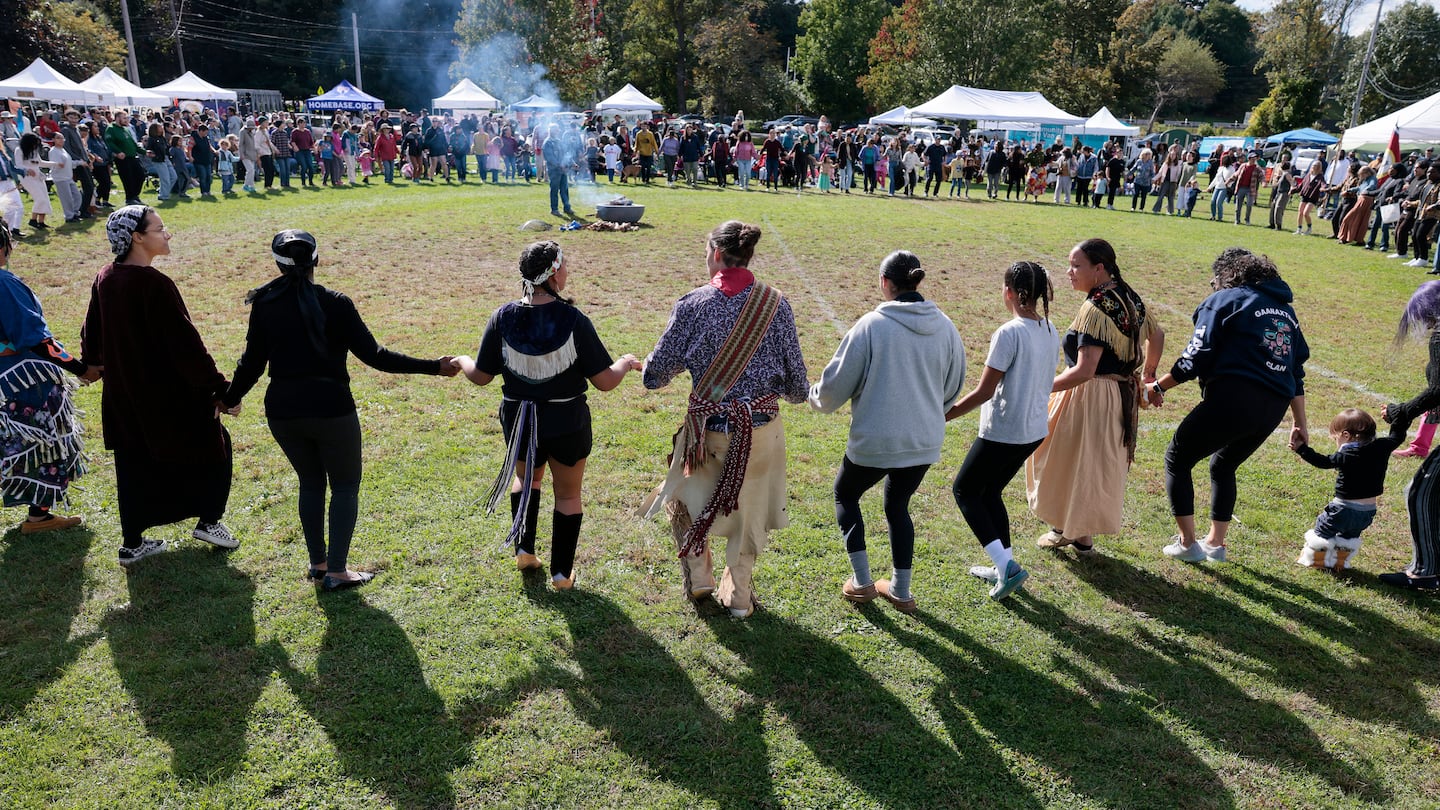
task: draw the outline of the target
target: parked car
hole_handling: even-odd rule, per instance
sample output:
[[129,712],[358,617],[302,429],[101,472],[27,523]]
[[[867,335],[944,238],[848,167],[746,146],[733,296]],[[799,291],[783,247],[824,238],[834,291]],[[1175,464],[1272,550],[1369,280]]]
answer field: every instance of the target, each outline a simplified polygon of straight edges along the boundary
[[1295,174],[1302,176],[1309,171],[1310,167],[1315,161],[1323,156],[1325,150],[1320,148],[1303,148],[1295,151],[1292,163],[1292,168]]
[[805,116],[798,114],[791,114],[763,123],[762,128],[767,131],[773,128],[779,128],[793,125],[802,120]]

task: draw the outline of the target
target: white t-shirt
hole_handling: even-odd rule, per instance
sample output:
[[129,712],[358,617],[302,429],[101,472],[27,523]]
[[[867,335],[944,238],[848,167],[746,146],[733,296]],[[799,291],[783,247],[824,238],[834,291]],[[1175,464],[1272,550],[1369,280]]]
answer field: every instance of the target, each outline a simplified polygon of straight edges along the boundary
[[1327,180],[1327,184],[1339,186],[1344,181],[1348,174],[1349,167],[1351,162],[1349,158],[1343,158],[1335,161],[1330,165]]
[[992,336],[986,366],[1005,373],[990,400],[982,405],[978,436],[987,440],[1010,444],[1026,444],[1043,439],[1047,435],[1048,400],[1060,357],[1060,336],[1051,322],[1015,317],[996,330]]
[[614,170],[619,168],[619,162],[621,154],[621,149],[616,143],[611,143],[605,146],[603,152],[607,170]]

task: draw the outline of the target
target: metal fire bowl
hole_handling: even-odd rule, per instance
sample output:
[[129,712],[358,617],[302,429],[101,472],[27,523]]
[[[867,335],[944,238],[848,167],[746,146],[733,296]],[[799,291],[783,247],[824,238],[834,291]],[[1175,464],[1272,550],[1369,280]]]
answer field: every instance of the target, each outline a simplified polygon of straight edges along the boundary
[[602,205],[596,205],[596,214],[599,219],[606,221],[618,223],[639,223],[645,211],[645,206],[637,204],[625,205]]

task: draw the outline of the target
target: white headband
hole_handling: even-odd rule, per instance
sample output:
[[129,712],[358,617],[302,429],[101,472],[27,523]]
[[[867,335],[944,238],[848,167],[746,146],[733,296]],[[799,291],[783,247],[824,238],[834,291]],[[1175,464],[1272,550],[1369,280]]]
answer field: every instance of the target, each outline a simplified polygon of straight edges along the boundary
[[563,261],[563,251],[557,247],[557,254],[549,268],[532,281],[522,277],[522,286],[527,296],[533,295],[536,289],[542,284],[551,278],[559,269]]

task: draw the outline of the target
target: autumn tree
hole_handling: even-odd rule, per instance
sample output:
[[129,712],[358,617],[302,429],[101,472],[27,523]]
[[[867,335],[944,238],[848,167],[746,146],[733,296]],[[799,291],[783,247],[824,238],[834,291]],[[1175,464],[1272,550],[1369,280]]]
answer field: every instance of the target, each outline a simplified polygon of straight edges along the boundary
[[1345,64],[1349,42],[1343,34],[1358,0],[1280,0],[1261,18],[1259,44],[1261,53],[1258,68],[1264,72],[1271,85],[1270,93],[1255,110],[1249,130],[1252,134],[1269,134],[1277,129],[1261,130],[1279,121],[1301,127],[1315,123],[1327,103],[1333,101]]
[[86,0],[43,0],[37,3],[15,2],[0,2],[0,29],[5,32],[5,48],[0,48],[0,76],[9,76],[21,70],[36,58],[42,58],[54,68],[78,80],[87,78],[104,66],[122,72],[126,49],[104,9]]

